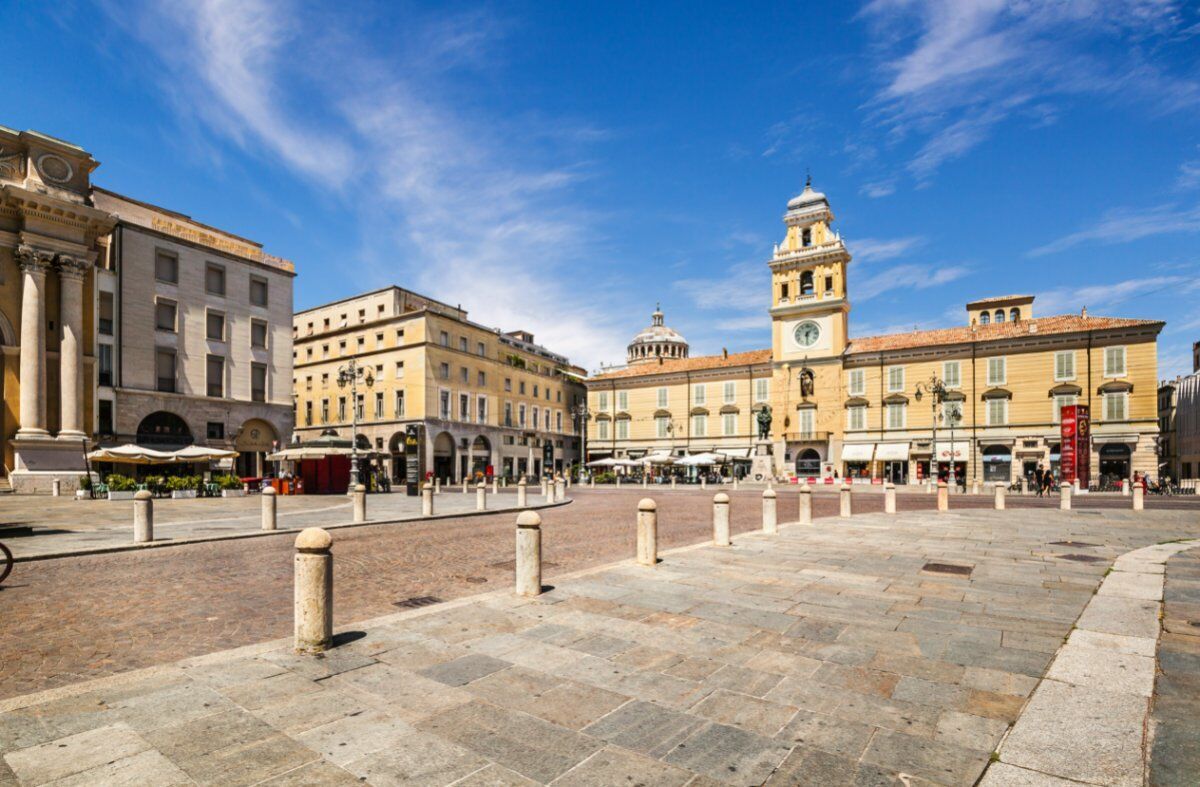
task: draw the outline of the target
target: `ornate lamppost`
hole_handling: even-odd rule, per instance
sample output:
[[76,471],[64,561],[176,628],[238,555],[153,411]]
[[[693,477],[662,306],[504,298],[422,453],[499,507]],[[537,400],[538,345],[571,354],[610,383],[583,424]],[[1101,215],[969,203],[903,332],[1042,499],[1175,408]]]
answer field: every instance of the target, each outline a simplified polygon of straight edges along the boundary
[[351,492],[359,483],[358,446],[357,442],[358,410],[358,401],[357,386],[360,380],[370,389],[373,385],[375,380],[371,368],[360,366],[353,357],[347,365],[338,368],[337,385],[344,390],[349,384],[351,396],[352,430],[352,447],[350,477]]
[[581,468],[586,465],[587,458],[586,447],[586,438],[587,421],[591,418],[591,413],[588,407],[585,399],[583,402],[572,406],[569,411],[571,415],[579,424],[580,446],[580,462]]
[[944,417],[949,424],[951,445],[948,480],[948,486],[955,487],[955,461],[954,430],[956,425],[961,419],[961,410],[957,402],[949,402],[950,406],[940,413],[938,408],[947,402],[948,391],[943,380],[934,375],[925,383],[917,382],[914,398],[920,403],[925,393],[929,393],[931,397],[932,431],[931,474],[937,475],[936,433],[938,422]]

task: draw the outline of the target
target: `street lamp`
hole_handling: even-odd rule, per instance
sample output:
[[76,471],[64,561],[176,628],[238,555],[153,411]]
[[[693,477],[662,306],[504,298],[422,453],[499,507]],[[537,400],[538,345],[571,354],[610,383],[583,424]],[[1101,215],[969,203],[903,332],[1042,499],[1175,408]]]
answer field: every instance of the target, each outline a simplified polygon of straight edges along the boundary
[[[948,390],[943,381],[934,374],[927,383],[917,382],[914,398],[920,402],[926,392],[931,394],[932,434],[933,438],[931,455],[932,459],[932,474],[937,474],[936,434],[938,421],[943,418],[943,413],[939,412],[939,406],[947,403]],[[954,430],[957,423],[961,418],[961,408],[956,402],[950,402],[950,406],[944,411],[944,416],[950,427],[950,440],[951,444],[948,481],[950,487],[955,487],[955,461]]]
[[351,492],[358,485],[359,479],[357,432],[358,420],[358,401],[357,386],[360,380],[369,388],[373,387],[375,379],[370,367],[361,367],[353,357],[349,363],[338,369],[337,383],[339,387],[345,389],[349,384],[351,395],[352,430],[352,447],[350,477]]
[[579,423],[580,447],[580,460],[581,468],[586,462],[587,457],[586,448],[586,436],[587,422],[591,415],[586,403],[586,401],[579,404],[573,405],[570,409],[570,414]]

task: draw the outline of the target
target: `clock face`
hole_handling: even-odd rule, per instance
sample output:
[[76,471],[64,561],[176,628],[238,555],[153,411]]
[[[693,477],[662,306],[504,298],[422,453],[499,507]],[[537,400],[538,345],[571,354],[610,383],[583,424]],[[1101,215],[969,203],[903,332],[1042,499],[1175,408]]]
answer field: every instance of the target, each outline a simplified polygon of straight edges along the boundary
[[796,326],[794,333],[795,342],[803,347],[810,347],[816,344],[820,336],[820,328],[815,322],[807,321]]

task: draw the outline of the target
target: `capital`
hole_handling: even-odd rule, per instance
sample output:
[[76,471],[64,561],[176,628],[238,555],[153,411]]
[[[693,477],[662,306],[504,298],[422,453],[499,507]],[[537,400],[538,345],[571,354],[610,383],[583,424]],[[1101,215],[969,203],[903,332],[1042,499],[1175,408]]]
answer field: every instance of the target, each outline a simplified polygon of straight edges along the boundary
[[23,273],[27,273],[44,276],[54,257],[53,253],[22,243],[14,252],[18,265]]
[[84,260],[66,255],[59,254],[57,258],[57,269],[61,278],[77,280],[82,280],[86,275],[90,265]]

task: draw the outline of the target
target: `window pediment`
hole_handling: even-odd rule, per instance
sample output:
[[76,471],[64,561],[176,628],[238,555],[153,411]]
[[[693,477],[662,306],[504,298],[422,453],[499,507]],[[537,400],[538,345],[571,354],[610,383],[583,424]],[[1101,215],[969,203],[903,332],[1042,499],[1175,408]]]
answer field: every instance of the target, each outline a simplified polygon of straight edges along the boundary
[[670,411],[663,409],[659,409],[654,412],[653,417],[656,418],[661,418],[663,417],[668,418],[672,417]]
[[847,399],[844,403],[844,407],[870,407],[869,402],[866,398],[859,396],[854,396]]
[[723,405],[720,410],[720,414],[737,414],[740,412],[739,408],[735,405]]
[[690,410],[689,415],[695,416],[700,415],[708,415],[709,413],[708,409],[703,407],[694,407]]
[[1102,384],[1098,389],[1098,393],[1103,394],[1107,393],[1132,392],[1133,388],[1133,384],[1126,381],[1114,380]]
[[1050,397],[1071,395],[1078,396],[1082,394],[1082,388],[1078,385],[1067,383],[1062,383],[1050,389],[1048,396]]
[[905,395],[900,393],[893,393],[883,399],[884,404],[906,404],[909,402],[909,398]]
[[1012,393],[1007,389],[999,387],[995,387],[984,392],[981,396],[982,400],[1001,399],[1012,399]]
[[797,403],[796,408],[798,410],[814,410],[818,407],[816,402],[808,401]]

